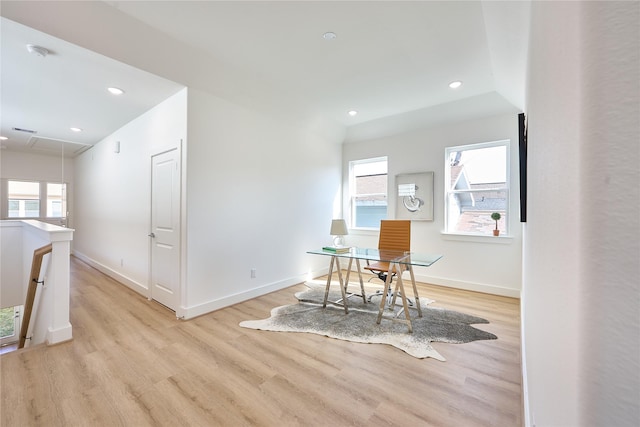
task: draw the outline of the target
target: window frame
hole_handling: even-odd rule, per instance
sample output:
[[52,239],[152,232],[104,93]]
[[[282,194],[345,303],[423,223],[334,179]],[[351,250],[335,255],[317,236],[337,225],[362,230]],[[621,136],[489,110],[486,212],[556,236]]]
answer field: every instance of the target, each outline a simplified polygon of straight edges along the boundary
[[0,337],[0,345],[10,345],[19,342],[19,338],[21,330],[23,310],[24,305],[18,305],[20,306],[7,307],[4,309],[13,309],[14,334],[3,337]]
[[[65,182],[51,181],[45,181],[29,179],[2,178],[1,183],[2,186],[1,197],[0,219],[5,220],[25,220],[32,219],[46,222],[57,221],[66,222],[69,215],[69,202],[68,195],[69,183]],[[9,217],[9,182],[18,182],[37,183],[39,187],[39,196],[38,201],[39,203],[38,216],[13,217]],[[53,184],[62,185],[62,197],[66,200],[61,204],[64,208],[61,217],[47,216],[48,202],[48,184]]]
[[[510,220],[512,215],[511,208],[511,139],[504,139],[493,141],[468,144],[456,146],[446,147],[444,155],[445,170],[444,179],[444,227],[443,234],[473,237],[490,237],[496,240],[496,236],[477,232],[467,232],[452,230],[449,223],[450,217],[450,206],[449,202],[451,194],[476,193],[491,191],[502,191],[506,192],[504,223],[505,233],[501,233],[499,237],[510,237]],[[451,190],[451,153],[455,152],[498,147],[505,146],[505,181],[504,186],[464,190]]]
[[[387,213],[386,218],[388,218],[389,208],[389,194],[388,196],[389,189],[388,156],[378,156],[380,157],[375,157],[349,161],[349,216],[348,220],[349,228],[356,230],[379,230],[379,225],[376,227],[368,227],[356,226],[356,198],[365,195],[382,195],[387,201]],[[377,193],[355,194],[356,184],[356,177],[354,172],[356,165],[371,163],[386,162],[387,168],[386,176],[387,184],[387,193]]]

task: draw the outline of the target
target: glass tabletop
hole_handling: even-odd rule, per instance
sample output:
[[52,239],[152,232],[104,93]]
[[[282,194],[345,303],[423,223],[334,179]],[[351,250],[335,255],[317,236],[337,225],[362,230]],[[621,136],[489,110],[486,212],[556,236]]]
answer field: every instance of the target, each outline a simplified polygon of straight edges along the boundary
[[393,250],[384,250],[355,247],[350,247],[347,252],[337,252],[329,250],[321,249],[307,251],[308,254],[335,256],[343,258],[361,259],[365,260],[387,262],[393,262],[410,265],[419,266],[430,266],[441,258],[443,255],[431,254],[425,254]]

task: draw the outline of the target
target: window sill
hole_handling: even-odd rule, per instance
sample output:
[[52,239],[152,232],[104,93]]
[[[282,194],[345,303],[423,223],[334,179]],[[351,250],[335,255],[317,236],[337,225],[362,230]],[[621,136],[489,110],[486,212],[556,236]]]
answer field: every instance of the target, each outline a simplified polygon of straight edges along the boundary
[[480,235],[457,233],[443,232],[441,234],[444,240],[454,241],[473,242],[480,243],[503,244],[512,244],[513,240],[513,236],[508,235],[492,236]]
[[354,235],[369,236],[376,235],[380,232],[378,228],[349,228],[349,231],[348,229],[350,235]]

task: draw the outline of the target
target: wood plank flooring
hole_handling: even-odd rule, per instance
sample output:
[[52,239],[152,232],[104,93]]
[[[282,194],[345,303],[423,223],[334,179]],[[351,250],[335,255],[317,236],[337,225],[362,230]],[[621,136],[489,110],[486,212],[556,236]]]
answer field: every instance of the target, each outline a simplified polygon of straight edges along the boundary
[[448,361],[442,362],[432,359],[416,359],[390,346],[344,342],[310,334],[266,332],[239,328],[240,320],[267,318],[272,307],[296,302],[293,293],[305,287],[298,285],[187,321],[177,320],[172,312],[156,303],[151,302],[72,257],[71,319],[74,340],[54,346],[41,346],[1,355],[1,426],[363,426],[522,426],[519,300],[420,284],[420,295],[436,300],[435,305],[486,318],[491,324],[478,326],[499,336],[497,340],[458,344],[433,343],[435,347]]

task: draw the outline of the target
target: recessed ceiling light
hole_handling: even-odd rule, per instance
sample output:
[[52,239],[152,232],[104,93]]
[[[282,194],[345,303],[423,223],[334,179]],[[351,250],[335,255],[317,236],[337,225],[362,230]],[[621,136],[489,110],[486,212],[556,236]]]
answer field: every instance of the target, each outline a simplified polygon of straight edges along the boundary
[[331,32],[327,32],[323,34],[323,38],[326,40],[332,40],[336,38],[338,36],[335,33]]
[[8,137],[4,136],[0,136],[0,140],[8,140]]
[[116,87],[110,87],[106,89],[112,94],[115,95],[121,95],[125,92],[121,89]]
[[82,129],[80,128],[75,127],[71,127],[70,130],[74,132],[82,132]]
[[351,116],[352,116],[352,117],[357,115],[359,113],[355,110],[351,110],[347,113]]
[[449,82],[449,87],[453,89],[456,89],[462,86],[462,82],[460,81],[454,81],[450,83]]

